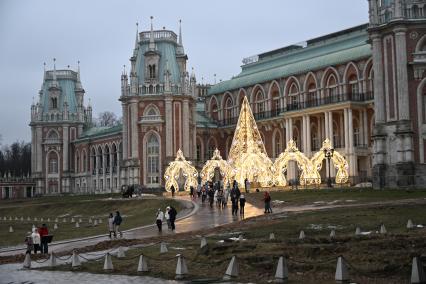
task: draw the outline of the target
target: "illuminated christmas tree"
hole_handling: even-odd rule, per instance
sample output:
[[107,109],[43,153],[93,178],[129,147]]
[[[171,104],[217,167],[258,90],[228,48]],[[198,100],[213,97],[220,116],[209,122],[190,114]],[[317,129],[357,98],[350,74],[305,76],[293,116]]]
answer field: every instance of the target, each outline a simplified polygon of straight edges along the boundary
[[247,97],[244,97],[238,121],[228,157],[228,163],[234,170],[235,175],[234,178],[242,187],[246,178],[251,182],[257,182],[263,187],[272,186],[273,182],[273,172],[274,170],[272,162],[268,156],[251,109]]

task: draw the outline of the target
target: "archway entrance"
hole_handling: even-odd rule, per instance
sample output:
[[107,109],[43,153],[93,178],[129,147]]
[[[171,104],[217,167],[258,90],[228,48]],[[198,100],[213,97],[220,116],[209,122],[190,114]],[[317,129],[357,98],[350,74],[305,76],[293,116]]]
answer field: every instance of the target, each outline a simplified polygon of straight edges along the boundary
[[[171,162],[170,163],[165,172],[164,177],[166,181],[165,188],[170,193],[172,185],[178,192],[180,187],[178,181],[181,177],[185,179],[184,186],[183,185],[185,191],[190,191],[190,186],[197,187],[197,181],[198,173],[196,169],[191,164],[191,162],[186,160],[184,156],[182,151],[179,149],[177,152],[175,161]],[[183,182],[182,178],[180,182]]]
[[223,178],[223,183],[225,187],[230,181],[233,175],[232,173],[232,169],[225,160],[223,160],[218,149],[216,148],[213,153],[212,158],[206,162],[202,169],[200,173],[202,183],[209,181],[216,181],[219,179]]

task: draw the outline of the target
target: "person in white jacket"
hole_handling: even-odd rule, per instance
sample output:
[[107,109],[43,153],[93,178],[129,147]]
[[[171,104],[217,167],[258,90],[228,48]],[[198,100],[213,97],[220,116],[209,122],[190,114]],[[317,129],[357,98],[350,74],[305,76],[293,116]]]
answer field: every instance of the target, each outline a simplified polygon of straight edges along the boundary
[[167,224],[169,231],[171,228],[170,217],[169,213],[170,207],[167,207],[165,211],[165,214],[164,214]]
[[34,249],[34,253],[37,254],[37,252],[39,249],[41,253],[41,238],[39,233],[38,232],[37,228],[33,228],[33,230],[31,236],[33,243]]
[[112,213],[109,214],[108,223],[109,236],[110,240],[112,237],[112,235],[113,233],[115,238],[116,236],[116,234],[114,228],[114,217]]
[[160,210],[162,209],[158,209],[156,217],[156,222],[158,229],[161,234],[162,231],[162,224],[164,217],[164,213]]

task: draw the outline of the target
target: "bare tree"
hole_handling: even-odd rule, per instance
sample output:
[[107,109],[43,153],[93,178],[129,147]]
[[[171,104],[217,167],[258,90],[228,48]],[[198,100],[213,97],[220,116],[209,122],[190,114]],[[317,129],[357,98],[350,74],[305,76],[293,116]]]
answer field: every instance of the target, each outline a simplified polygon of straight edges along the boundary
[[117,124],[118,122],[117,116],[112,112],[110,111],[105,111],[100,113],[99,112],[98,118],[96,124],[99,126],[113,126]]

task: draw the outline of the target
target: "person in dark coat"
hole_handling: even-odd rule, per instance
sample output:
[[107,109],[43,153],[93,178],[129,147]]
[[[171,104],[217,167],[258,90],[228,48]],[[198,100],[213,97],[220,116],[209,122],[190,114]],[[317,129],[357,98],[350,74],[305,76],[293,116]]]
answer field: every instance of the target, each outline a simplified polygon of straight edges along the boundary
[[241,194],[240,197],[239,201],[240,205],[240,215],[244,215],[244,209],[246,201],[244,194]]
[[175,196],[175,188],[173,184],[171,187],[172,198],[173,197]]
[[170,206],[166,208],[170,211],[169,212],[170,223],[172,231],[175,231],[175,219],[176,221],[177,212],[175,208],[171,206]]
[[119,211],[116,211],[116,215],[115,215],[113,223],[114,224],[115,234],[116,237],[117,233],[118,232],[120,233],[120,237],[124,236],[123,235],[120,229],[120,226],[122,222],[122,218]]

